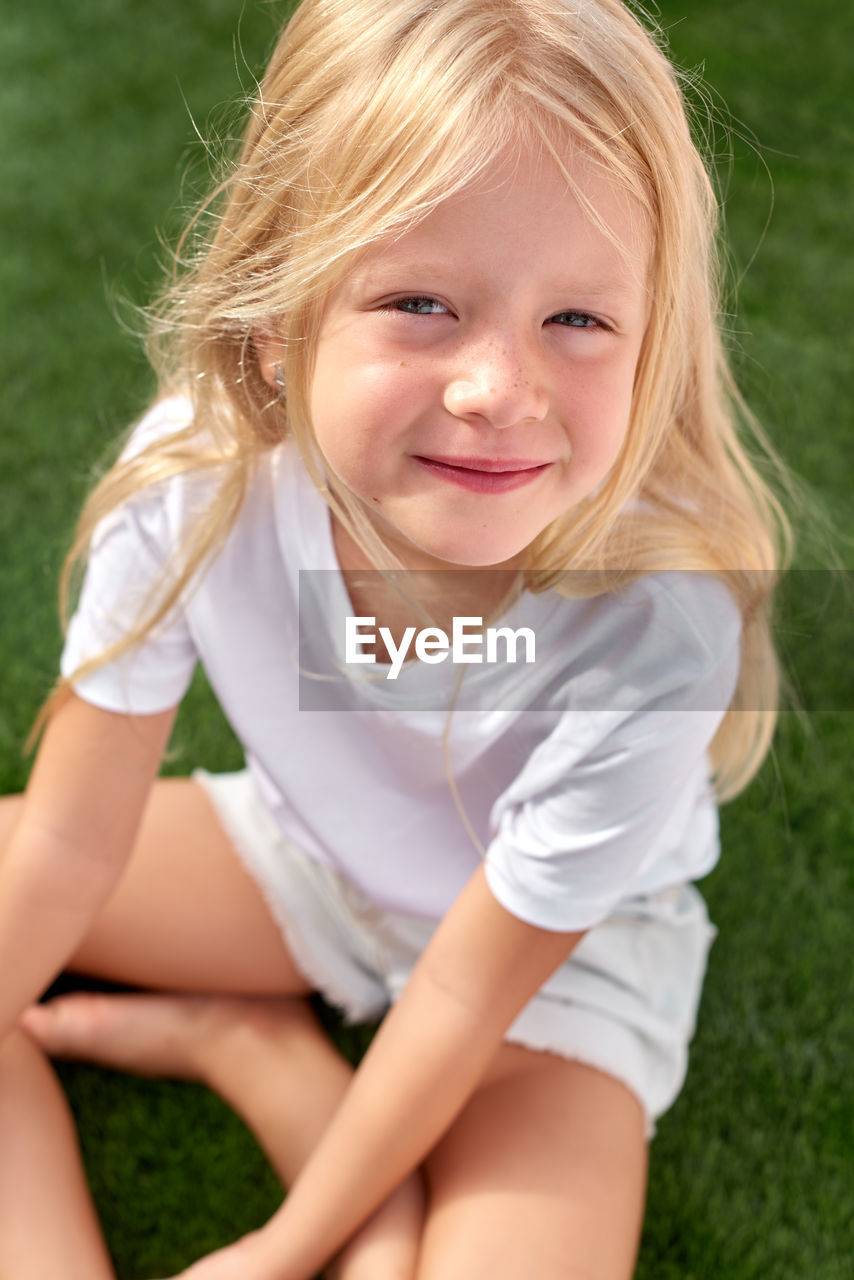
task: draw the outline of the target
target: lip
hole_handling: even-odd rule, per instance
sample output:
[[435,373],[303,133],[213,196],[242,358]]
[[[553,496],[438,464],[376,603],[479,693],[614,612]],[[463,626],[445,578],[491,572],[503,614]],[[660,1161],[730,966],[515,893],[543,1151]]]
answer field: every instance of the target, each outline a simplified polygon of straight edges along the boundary
[[491,473],[514,472],[539,469],[548,464],[533,460],[512,458],[504,459],[493,459],[477,457],[461,457],[437,455],[416,455],[420,461],[435,462],[444,465],[475,471]]
[[437,477],[472,492],[487,493],[502,493],[534,482],[552,464],[523,459],[450,458],[431,456],[413,455],[414,461]]

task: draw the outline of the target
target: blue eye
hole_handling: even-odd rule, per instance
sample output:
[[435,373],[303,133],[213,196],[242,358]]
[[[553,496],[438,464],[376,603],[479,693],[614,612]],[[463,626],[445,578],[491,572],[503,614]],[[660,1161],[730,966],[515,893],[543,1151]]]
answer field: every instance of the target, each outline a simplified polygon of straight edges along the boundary
[[559,313],[552,317],[552,322],[568,327],[583,328],[583,329],[604,327],[603,323],[595,316],[585,312],[577,311],[567,311]]
[[445,306],[435,298],[428,296],[411,296],[396,299],[388,305],[390,309],[401,311],[407,314],[420,315],[445,314],[447,310]]

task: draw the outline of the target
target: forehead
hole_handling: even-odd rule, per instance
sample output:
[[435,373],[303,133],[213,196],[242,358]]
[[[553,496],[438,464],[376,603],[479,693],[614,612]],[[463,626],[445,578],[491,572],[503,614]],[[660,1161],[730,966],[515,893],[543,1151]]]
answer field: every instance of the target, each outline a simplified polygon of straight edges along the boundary
[[634,293],[647,290],[653,236],[643,205],[579,147],[569,147],[555,158],[539,146],[518,146],[497,157],[468,187],[437,204],[425,217],[404,231],[381,239],[370,246],[355,265],[353,274],[410,267],[415,269],[494,274],[517,269],[536,278],[538,273],[567,283],[582,279],[591,287]]

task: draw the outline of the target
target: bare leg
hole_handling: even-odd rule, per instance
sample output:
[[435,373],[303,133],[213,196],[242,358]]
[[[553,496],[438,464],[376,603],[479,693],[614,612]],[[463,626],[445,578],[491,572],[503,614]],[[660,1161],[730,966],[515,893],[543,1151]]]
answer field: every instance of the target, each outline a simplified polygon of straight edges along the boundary
[[[643,1210],[646,1158],[643,1118],[637,1100],[616,1080],[584,1065],[507,1044],[501,1047],[470,1102],[425,1162],[427,1189],[426,1212],[420,1178],[404,1185],[354,1239],[328,1275],[340,1280],[513,1280],[533,1274],[548,1280],[628,1280],[633,1271]],[[346,1087],[350,1071],[327,1042],[308,1007],[299,1000],[221,1000],[201,998],[71,996],[29,1014],[27,1022],[51,1050],[145,1072],[205,1079],[231,1103],[258,1133],[284,1181],[292,1181]],[[247,1253],[240,1247],[216,1274],[242,1279],[247,1273]]]
[[[255,1134],[285,1186],[292,1184],[331,1118],[352,1077],[352,1069],[326,1037],[307,1001],[297,998],[269,999],[220,999],[203,997],[115,996],[78,995],[61,998],[27,1012],[25,1025],[54,1056],[77,1057],[144,1074],[197,1079],[206,1083],[237,1111]],[[413,1280],[424,1212],[422,1180],[415,1175],[400,1187],[342,1253],[327,1274],[333,1280]]]
[[634,1272],[645,1198],[647,1151],[641,1107],[634,1095],[616,1079],[584,1064],[511,1044],[501,1046],[487,1075],[453,1125],[424,1162],[429,1202],[416,1280],[515,1280],[529,1276],[542,1280],[630,1280]]
[[[321,1030],[302,997],[311,989],[293,962],[258,889],[241,866],[203,790],[194,781],[171,779],[156,782],[127,871],[69,966],[80,972],[150,988],[229,995],[295,997],[281,1000],[279,1030],[274,1034],[271,1020],[244,1016],[261,1004],[232,1000],[162,1000],[161,1009],[183,1010],[169,1025],[134,1036],[130,1015],[120,1019],[121,1001],[83,1004],[56,1001],[56,1009],[64,1009],[67,1054],[144,1072],[143,1058],[158,1038],[171,1045],[174,1064],[148,1062],[151,1075],[188,1075],[207,1080],[241,1113],[259,1138],[284,1181],[289,1183],[336,1107],[351,1073]],[[414,1181],[383,1209],[349,1248],[339,1275],[350,1280],[409,1280],[417,1244],[421,1191]],[[0,800],[0,844],[18,814],[19,798]],[[188,1041],[208,1045],[210,1055],[179,1062]],[[32,1014],[32,1034],[49,1036],[44,1013]],[[127,1036],[134,1052],[123,1063],[115,1047]],[[0,1142],[0,1164],[5,1163],[6,1147]],[[219,1008],[219,1021],[204,1014]]]
[[[239,861],[203,789],[193,779],[158,779],[144,814],[134,851],[118,884],[67,967],[80,973],[137,986],[165,990],[252,995],[308,994],[312,988],[296,967],[260,892]],[[0,849],[19,814],[21,798],[9,796],[0,800]]]
[[4,1158],[0,1165],[0,1277],[28,1280],[113,1280],[114,1273],[98,1226],[82,1167],[73,1122],[57,1078],[40,1049],[22,1032],[13,1032],[4,1040],[0,1052],[0,1131]]

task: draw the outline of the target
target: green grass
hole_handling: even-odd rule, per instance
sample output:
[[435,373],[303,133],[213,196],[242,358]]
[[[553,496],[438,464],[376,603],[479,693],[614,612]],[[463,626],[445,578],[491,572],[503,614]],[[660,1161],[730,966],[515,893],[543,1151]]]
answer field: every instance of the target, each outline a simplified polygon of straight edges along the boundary
[[[207,164],[189,115],[203,134],[228,127],[221,105],[251,84],[272,38],[276,13],[265,4],[214,0],[82,0],[67,6],[32,0],[5,13],[0,41],[0,96],[3,341],[3,423],[0,435],[0,642],[5,680],[0,709],[0,790],[20,790],[27,774],[20,745],[55,672],[60,643],[54,596],[58,567],[95,460],[145,402],[152,385],[136,342],[116,321],[114,297],[142,301],[157,276],[156,226],[174,231],[188,162],[197,187]],[[819,621],[801,616],[789,635],[814,711],[807,734],[791,714],[784,717],[774,756],[752,789],[723,812],[724,859],[703,887],[721,932],[715,947],[687,1087],[654,1141],[647,1217],[638,1275],[642,1280],[841,1280],[854,1275],[854,1069],[854,983],[848,949],[854,910],[852,759],[854,724],[840,681],[849,664],[844,602]],[[684,66],[700,65],[738,123],[734,140],[717,131],[735,271],[744,274],[731,342],[751,402],[789,462],[814,486],[829,514],[851,536],[854,376],[849,337],[854,264],[850,243],[852,117],[847,110],[854,14],[846,0],[661,2],[661,19]],[[79,1119],[91,1179],[122,1280],[170,1271],[266,1219],[281,1195],[263,1158],[237,1121],[201,1088],[128,1080],[81,1066],[62,1069]],[[237,751],[199,680],[181,716],[170,770],[234,765]],[[232,44],[239,20],[243,53]]]

